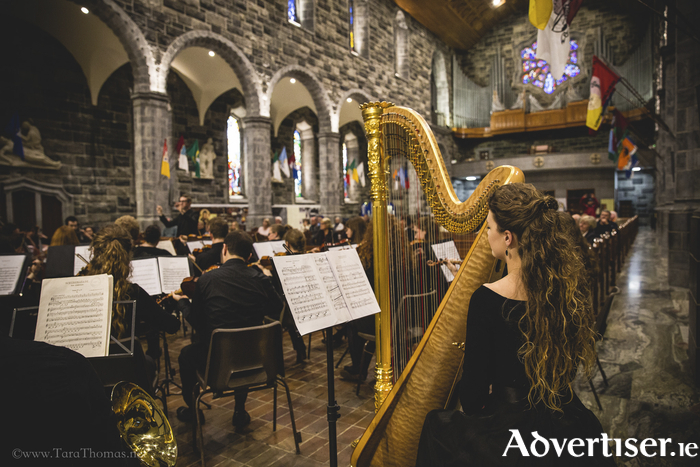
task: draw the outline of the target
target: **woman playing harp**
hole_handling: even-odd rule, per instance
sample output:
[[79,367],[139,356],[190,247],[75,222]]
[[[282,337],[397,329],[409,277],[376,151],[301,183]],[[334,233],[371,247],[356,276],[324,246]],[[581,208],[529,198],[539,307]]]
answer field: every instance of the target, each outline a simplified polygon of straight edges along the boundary
[[[473,295],[469,306],[463,373],[459,393],[463,411],[432,411],[427,416],[420,439],[417,466],[512,465],[616,465],[612,459],[604,457],[599,442],[591,456],[585,447],[582,457],[572,457],[566,448],[560,456],[551,448],[546,456],[524,455],[518,446],[530,447],[535,433],[548,440],[554,438],[561,444],[573,438],[600,440],[603,430],[595,415],[583,405],[573,391],[572,384],[579,365],[589,372],[595,359],[593,321],[583,256],[575,239],[571,237],[569,215],[557,211],[557,204],[553,197],[543,195],[531,185],[517,183],[499,187],[489,201],[488,240],[494,257],[506,262],[508,275],[497,281],[480,287]],[[515,429],[521,438],[513,439]]]

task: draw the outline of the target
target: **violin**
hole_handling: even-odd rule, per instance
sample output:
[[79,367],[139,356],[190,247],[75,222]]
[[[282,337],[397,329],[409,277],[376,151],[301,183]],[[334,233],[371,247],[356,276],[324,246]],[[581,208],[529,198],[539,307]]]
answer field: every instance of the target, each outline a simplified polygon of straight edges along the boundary
[[[162,306],[164,306],[166,301],[167,300],[173,297],[173,295],[184,295],[188,297],[188,298],[192,298],[194,294],[196,286],[196,282],[200,278],[193,276],[184,278],[180,285],[180,289],[174,291],[168,294],[157,300],[157,303]],[[220,265],[214,265],[201,272],[204,274],[215,269],[219,269]]]
[[445,265],[449,260],[452,264],[457,265],[461,265],[463,261],[464,260],[446,259],[436,261],[428,260],[427,259],[426,264],[429,266],[434,266]]
[[211,249],[212,247],[212,245],[205,245],[201,248],[196,248],[192,251],[192,255],[196,257],[200,254]]

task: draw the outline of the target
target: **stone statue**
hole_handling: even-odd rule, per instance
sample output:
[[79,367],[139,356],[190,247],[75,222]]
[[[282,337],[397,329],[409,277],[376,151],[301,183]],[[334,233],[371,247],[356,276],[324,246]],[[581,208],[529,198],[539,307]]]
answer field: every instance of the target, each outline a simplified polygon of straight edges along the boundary
[[200,163],[200,178],[205,179],[214,179],[214,161],[216,157],[212,138],[208,138],[207,142],[203,145],[199,155]]
[[29,121],[24,121],[21,125],[19,135],[22,141],[24,156],[24,160],[19,156],[13,152],[14,144],[12,140],[0,136],[0,165],[19,167],[29,167],[56,170],[60,169],[62,165],[60,161],[55,161],[45,155],[43,146],[41,144],[41,136],[39,130]]

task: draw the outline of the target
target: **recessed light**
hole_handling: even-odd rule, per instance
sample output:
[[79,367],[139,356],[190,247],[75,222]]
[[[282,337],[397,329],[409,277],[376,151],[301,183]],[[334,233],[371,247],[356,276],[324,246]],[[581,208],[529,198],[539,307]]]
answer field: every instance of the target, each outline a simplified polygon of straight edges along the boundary
[[352,98],[349,97],[345,100],[349,103],[350,103],[352,102]]
[[211,50],[208,53],[210,57],[214,57],[215,56],[215,52]]
[[635,167],[631,170],[636,172],[638,171],[640,171],[643,170],[639,167]]
[[296,79],[295,78],[291,78],[290,81],[291,85],[292,84],[296,83]]
[[466,177],[466,180],[469,181],[473,181],[477,180],[477,177],[475,176],[470,176]]
[[82,7],[81,10],[81,12],[85,14],[89,14],[89,9],[85,7]]

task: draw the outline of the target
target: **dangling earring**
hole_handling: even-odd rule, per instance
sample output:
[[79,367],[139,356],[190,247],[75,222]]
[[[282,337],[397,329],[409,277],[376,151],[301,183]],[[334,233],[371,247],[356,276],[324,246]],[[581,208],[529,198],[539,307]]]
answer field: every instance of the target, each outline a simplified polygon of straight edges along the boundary
[[508,256],[508,251],[506,248],[505,255],[506,256]]

